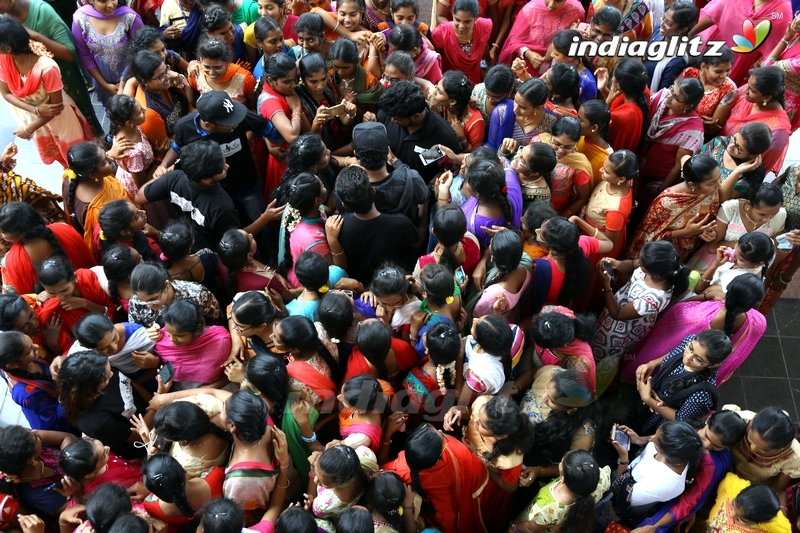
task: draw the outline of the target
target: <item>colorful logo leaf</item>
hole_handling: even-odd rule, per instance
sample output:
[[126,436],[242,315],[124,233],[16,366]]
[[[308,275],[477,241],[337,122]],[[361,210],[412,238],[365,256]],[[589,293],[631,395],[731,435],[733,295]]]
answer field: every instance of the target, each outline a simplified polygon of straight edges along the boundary
[[731,47],[732,51],[740,53],[748,53],[753,51],[761,45],[769,34],[771,29],[771,20],[763,20],[754,26],[751,20],[748,19],[743,22],[742,31],[742,35],[734,35],[732,38],[737,46]]

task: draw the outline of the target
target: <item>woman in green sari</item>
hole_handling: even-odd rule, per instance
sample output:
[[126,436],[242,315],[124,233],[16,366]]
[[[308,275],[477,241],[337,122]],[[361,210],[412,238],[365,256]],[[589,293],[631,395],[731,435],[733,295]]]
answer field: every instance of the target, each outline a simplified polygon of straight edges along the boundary
[[70,29],[51,6],[45,0],[0,0],[0,14],[10,16],[24,25],[31,39],[41,42],[53,54],[53,58],[59,66],[65,90],[75,103],[90,124],[94,133],[98,137],[103,137],[104,132],[95,114],[91,99],[82,75]]

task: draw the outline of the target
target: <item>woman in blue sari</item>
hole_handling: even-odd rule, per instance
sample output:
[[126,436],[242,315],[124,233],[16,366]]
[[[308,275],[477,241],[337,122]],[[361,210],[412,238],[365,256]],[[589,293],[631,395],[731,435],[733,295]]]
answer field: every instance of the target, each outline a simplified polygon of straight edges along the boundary
[[[186,18],[185,26],[180,34],[177,38],[166,40],[167,48],[177,52],[183,52],[193,56],[196,50],[199,39],[203,31],[202,23],[203,17],[203,12],[197,2],[193,2],[193,7],[187,12],[183,13]],[[166,29],[167,25],[162,25],[161,30]]]

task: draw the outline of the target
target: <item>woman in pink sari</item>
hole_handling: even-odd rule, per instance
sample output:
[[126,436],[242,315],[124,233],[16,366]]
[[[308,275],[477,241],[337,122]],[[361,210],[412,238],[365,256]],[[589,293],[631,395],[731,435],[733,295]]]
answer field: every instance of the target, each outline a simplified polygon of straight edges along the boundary
[[796,17],[787,28],[784,37],[780,40],[764,62],[762,62],[762,66],[775,66],[781,69],[784,75],[785,85],[785,91],[784,95],[786,103],[785,107],[791,126],[792,133],[800,127],[800,79],[800,46],[798,42],[797,35],[800,30],[800,17]]
[[762,155],[762,165],[767,172],[773,171],[776,175],[780,174],[788,147],[791,130],[791,124],[785,110],[784,93],[784,74],[776,65],[752,70],[746,84],[739,88],[737,100],[721,133],[724,136],[731,136],[739,132],[744,125],[751,122],[762,122],[768,125],[772,133],[772,142],[769,147]]
[[228,330],[220,326],[205,327],[201,310],[195,302],[190,300],[176,300],[163,313],[165,325],[161,332],[162,336],[153,349],[162,361],[172,362],[174,370],[174,383],[173,390],[181,390],[206,386],[215,388],[223,386],[227,383],[222,365],[229,355],[232,341]]
[[731,375],[746,359],[766,329],[766,319],[756,308],[764,294],[764,283],[754,274],[745,274],[734,278],[728,286],[724,302],[714,300],[704,301],[687,301],[675,304],[656,324],[646,341],[642,343],[632,359],[623,361],[621,365],[621,379],[626,382],[633,383],[637,380],[635,374],[639,366],[661,357],[680,344],[686,336],[696,334],[710,328],[723,330],[731,339],[733,350],[718,369],[716,380],[718,386],[725,382]]
[[749,22],[753,27],[768,19],[771,28],[763,42],[750,52],[735,54],[730,78],[740,87],[747,79],[749,70],[770,51],[775,48],[792,19],[792,6],[790,0],[769,0],[762,2],[758,0],[745,0],[733,2],[726,0],[712,0],[700,12],[700,19],[688,36],[700,35],[704,43],[714,40],[723,40],[733,49],[739,44],[733,40],[735,35],[744,35],[747,39],[749,31],[743,27]]
[[500,54],[499,62],[504,64],[511,65],[514,59],[519,56],[524,57],[527,61],[526,67],[530,73],[537,76],[545,54],[556,32],[570,27],[573,23],[583,21],[586,11],[578,0],[531,0],[518,13]]
[[703,97],[704,89],[699,80],[692,78],[685,78],[675,81],[671,87],[663,89],[651,97],[650,109],[651,123],[646,132],[644,151],[645,162],[640,174],[641,178],[637,199],[641,205],[649,205],[658,193],[673,184],[680,179],[682,157],[696,155],[702,147],[704,138],[704,127],[702,119],[695,109]]

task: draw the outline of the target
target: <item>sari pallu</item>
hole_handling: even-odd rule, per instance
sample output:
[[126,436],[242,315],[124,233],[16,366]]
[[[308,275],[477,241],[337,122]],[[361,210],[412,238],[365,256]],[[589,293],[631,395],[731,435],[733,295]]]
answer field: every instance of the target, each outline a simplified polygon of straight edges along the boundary
[[625,259],[636,259],[645,243],[658,240],[668,240],[675,244],[679,252],[681,262],[684,262],[689,255],[701,242],[698,236],[685,237],[672,239],[672,231],[683,228],[697,214],[716,216],[719,206],[719,200],[718,193],[704,196],[675,192],[668,188],[657,196],[650,206],[631,241],[625,255]]
[[317,395],[322,403],[336,396],[337,387],[331,378],[323,374],[309,363],[304,361],[293,360],[287,364],[287,370],[289,378],[301,383],[308,387]]
[[[35,268],[22,243],[15,243],[6,255],[0,272],[2,272],[3,288],[5,292],[19,295],[37,292],[35,288],[38,284],[38,277]],[[71,225],[60,223],[55,223],[47,225],[61,245],[72,266],[77,269],[87,269],[97,265],[79,233]]]
[[[778,175],[780,174],[788,148],[791,125],[786,111],[782,108],[776,110],[755,112],[753,110],[754,104],[747,101],[744,95],[747,88],[746,84],[739,89],[737,100],[725,125],[720,135],[731,136],[735,134],[746,124],[752,122],[761,122],[767,125],[772,132],[772,142],[767,150],[762,155],[762,165],[767,172],[771,171]],[[742,57],[742,53],[735,56]]]
[[51,356],[66,354],[74,342],[70,332],[62,328],[59,333],[57,343],[61,350],[60,353],[56,353],[48,354],[49,348],[42,332],[43,326],[46,322],[42,322],[42,316],[43,306],[37,304],[36,298],[37,294],[25,294],[21,296],[36,315],[39,322],[39,329],[37,333],[31,337],[32,342],[38,345],[40,355],[47,354]]
[[[87,247],[96,255],[94,248],[93,235],[94,229],[99,223],[99,214],[101,209],[107,204],[115,200],[126,199],[132,202],[134,201],[119,181],[114,176],[107,176],[103,178],[103,189],[100,193],[96,195],[88,205],[85,214],[85,218],[82,223],[76,219],[73,221],[82,227],[83,231],[83,237]],[[65,209],[70,217],[68,202],[64,202]]]
[[259,521],[269,505],[272,493],[275,488],[281,465],[275,458],[271,464],[253,461],[243,461],[232,464],[225,469],[225,477],[223,483],[223,492],[225,497],[231,499],[239,505],[244,513],[246,527],[252,525]]
[[[574,151],[560,158],[552,175],[546,180],[550,188],[551,196],[551,206],[559,213],[565,210],[569,205],[574,190],[582,172],[590,181],[593,173],[591,165],[585,155],[576,151]],[[532,138],[531,142],[537,141],[552,145],[553,138],[551,133],[543,132]]]
[[[763,62],[762,66],[775,66],[781,69],[784,74],[785,90],[784,89],[785,108],[791,127],[791,134],[800,127],[800,100],[800,57],[793,57],[789,59],[783,59],[776,61],[767,60]],[[795,48],[800,50],[800,46]]]
[[[414,60],[415,72],[415,76],[425,79],[435,85],[440,81],[443,76],[442,61],[442,56],[436,51],[429,48],[427,39],[423,38],[422,43],[421,52]],[[387,35],[386,41],[388,46],[389,39]]]
[[[699,333],[709,328],[711,322],[720,310],[724,308],[724,302],[712,301],[692,301],[677,303],[657,322],[650,335],[640,346],[634,360],[626,360],[622,363],[621,380],[627,382],[635,382],[635,372],[639,365],[645,364],[666,354],[680,344],[683,339],[690,335]],[[731,337],[733,348],[731,353],[719,367],[716,379],[718,385],[724,383],[749,355],[766,329],[766,318],[755,309],[747,311],[744,323]]]
[[[115,322],[115,306],[108,296],[103,290],[95,273],[88,269],[76,269],[75,274],[75,285],[81,293],[81,297],[91,302],[108,308],[108,317]],[[49,299],[43,304],[42,321],[46,324],[54,314],[60,317],[62,321],[62,328],[72,331],[80,318],[89,313],[88,309],[80,309],[66,310],[61,307],[61,301],[54,297]]]
[[[305,114],[309,122],[313,122],[318,110],[319,106],[323,105],[327,107],[330,107],[336,104],[336,97],[334,92],[329,83],[324,90],[324,100],[318,103],[302,84],[299,84],[295,93],[299,98]],[[345,132],[345,128],[338,117],[336,117],[324,123],[320,132],[320,136],[324,144],[329,150],[334,151],[346,145],[349,141]]]
[[[360,65],[356,65],[356,70],[352,85],[352,91],[356,93],[355,104],[362,109],[366,109],[369,106],[377,106],[380,97],[383,92],[384,88],[372,74],[368,72]],[[341,79],[336,73],[334,67],[329,70],[329,78],[332,84],[336,87],[337,103],[341,103],[345,95],[339,93],[338,89]]]
[[582,136],[576,146],[576,150],[584,155],[587,159],[592,169],[591,178],[592,189],[594,190],[602,180],[600,171],[609,155],[614,152],[612,148],[604,149],[599,146],[585,140]]
[[[307,479],[310,471],[310,465],[308,460],[311,453],[306,442],[302,438],[302,432],[299,425],[292,412],[291,407],[296,400],[291,398],[291,390],[290,396],[285,405],[281,427],[286,436],[288,449],[293,465],[298,473],[298,477],[301,481]],[[311,427],[314,428],[319,418],[319,413],[315,408],[311,407],[308,416],[308,420]]]
[[164,361],[169,361],[173,364],[175,382],[191,381],[200,384],[211,383],[222,377],[223,373],[222,365],[229,355],[231,346],[231,337],[227,329],[220,326],[210,326],[195,340],[184,346],[176,347],[166,334],[166,330],[162,330],[162,337],[155,345],[153,349],[156,355]]

